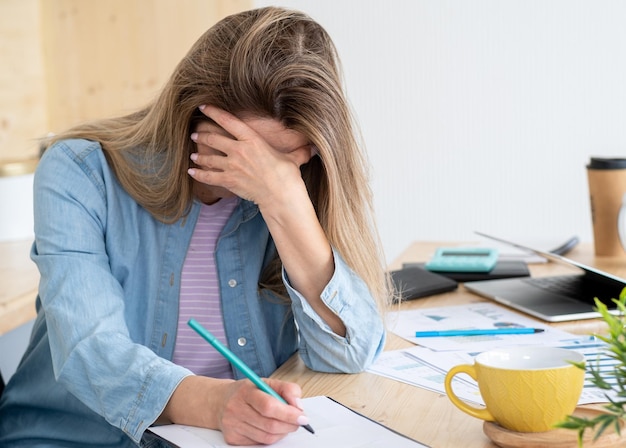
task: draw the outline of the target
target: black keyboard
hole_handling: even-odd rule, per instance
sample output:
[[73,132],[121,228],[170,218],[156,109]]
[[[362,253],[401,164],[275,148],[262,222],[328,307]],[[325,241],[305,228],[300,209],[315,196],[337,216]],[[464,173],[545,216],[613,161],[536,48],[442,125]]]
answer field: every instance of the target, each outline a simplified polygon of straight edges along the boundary
[[573,275],[565,275],[561,276],[541,277],[534,277],[524,278],[523,281],[551,292],[573,297],[579,297],[584,290],[583,285],[583,276]]

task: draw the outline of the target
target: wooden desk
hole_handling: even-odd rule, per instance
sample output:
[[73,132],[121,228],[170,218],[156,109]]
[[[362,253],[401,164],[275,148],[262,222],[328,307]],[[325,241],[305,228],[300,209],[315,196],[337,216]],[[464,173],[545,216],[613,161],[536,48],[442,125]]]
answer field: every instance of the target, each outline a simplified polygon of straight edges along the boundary
[[[313,372],[304,366],[299,357],[295,356],[279,369],[272,377],[299,383],[305,396],[328,395],[357,411],[421,442],[436,448],[479,447],[488,448],[496,447],[484,434],[482,428],[483,422],[464,413],[455,407],[446,396],[369,373],[363,373],[354,375],[324,374]],[[402,305],[402,309],[426,308],[483,301],[486,300],[465,290],[461,284],[457,291],[417,300]],[[623,277],[626,272],[626,260],[594,258],[591,245],[582,245],[567,255],[586,264],[591,264]],[[389,268],[394,269],[401,267],[403,262],[426,261],[436,248],[450,243],[420,242],[411,245]],[[603,321],[589,320],[553,324],[563,330],[579,334],[603,331]],[[549,275],[567,272],[568,268],[551,264],[531,265],[532,276]],[[410,343],[389,332],[386,349],[390,350],[411,347]]]
[[30,259],[30,248],[32,244],[31,239],[26,241],[0,242],[0,335],[6,333],[36,317],[35,304],[39,280],[39,274],[35,264]]
[[[368,373],[354,375],[324,374],[311,371],[304,366],[299,357],[294,356],[275,373],[273,377],[300,383],[305,396],[328,395],[369,417],[435,448],[460,447],[495,447],[482,432],[482,421],[465,414],[452,405],[446,396]],[[35,317],[35,302],[39,276],[36,267],[29,257],[31,241],[0,243],[0,335],[22,324]],[[403,309],[424,308],[461,304],[486,300],[460,287],[458,291],[417,300],[402,305]],[[591,245],[580,245],[569,256],[582,262],[596,266],[621,277],[626,277],[626,260],[593,257]],[[414,243],[390,265],[391,269],[400,268],[403,262],[426,261],[436,247],[450,244],[443,242]],[[604,331],[603,323],[597,320],[589,320],[553,324],[564,330],[580,334]],[[553,264],[531,266],[532,276],[553,275],[568,271],[564,267]],[[389,332],[386,349],[391,350],[411,347],[410,343]]]

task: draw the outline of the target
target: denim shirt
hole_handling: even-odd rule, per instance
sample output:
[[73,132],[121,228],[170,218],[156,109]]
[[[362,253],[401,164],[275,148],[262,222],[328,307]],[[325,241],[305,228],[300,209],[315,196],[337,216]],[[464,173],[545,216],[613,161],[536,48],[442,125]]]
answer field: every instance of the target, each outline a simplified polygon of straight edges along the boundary
[[[31,255],[41,274],[37,307],[38,314],[27,351],[0,399],[0,446],[56,446],[132,446],[140,443],[145,431],[160,415],[177,385],[192,372],[171,362],[177,330],[180,275],[200,207],[195,203],[187,216],[174,224],[165,224],[155,219],[125,192],[110,169],[99,144],[84,140],[67,140],[54,144],[42,157],[35,176],[35,239]],[[258,374],[265,378],[297,351],[307,366],[316,371],[354,373],[368,368],[384,346],[385,332],[375,302],[363,281],[350,269],[334,249],[335,272],[320,297],[343,320],[347,330],[345,338],[335,334],[282,274],[292,303],[288,303],[258,288],[259,275],[275,253],[275,246],[257,206],[241,199],[217,241],[216,258],[225,327],[229,347]]]

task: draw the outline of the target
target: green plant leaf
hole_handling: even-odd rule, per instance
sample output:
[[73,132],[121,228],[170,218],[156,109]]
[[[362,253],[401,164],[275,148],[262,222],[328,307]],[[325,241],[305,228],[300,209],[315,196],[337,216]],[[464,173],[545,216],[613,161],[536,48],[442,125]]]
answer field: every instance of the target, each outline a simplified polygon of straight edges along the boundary
[[578,417],[573,415],[567,416],[565,420],[559,423],[554,427],[576,430],[578,434],[578,446],[582,447],[584,434],[587,429],[595,430],[593,441],[597,440],[609,427],[613,427],[619,435],[622,421],[626,416],[626,387],[626,287],[620,292],[619,299],[611,299],[619,312],[616,316],[609,312],[607,306],[595,297],[595,308],[608,326],[608,335],[595,335],[595,337],[607,344],[607,355],[617,363],[613,369],[613,375],[615,379],[615,384],[609,383],[602,375],[599,363],[572,363],[579,368],[584,368],[589,375],[591,383],[600,389],[612,392],[613,399],[607,394],[608,405],[604,406],[605,412],[593,418]]

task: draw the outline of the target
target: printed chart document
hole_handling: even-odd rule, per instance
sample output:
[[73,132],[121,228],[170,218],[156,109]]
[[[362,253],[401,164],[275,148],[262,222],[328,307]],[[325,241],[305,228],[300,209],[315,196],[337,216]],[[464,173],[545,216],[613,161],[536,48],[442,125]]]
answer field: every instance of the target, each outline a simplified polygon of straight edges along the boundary
[[[284,447],[313,448],[339,446],[343,448],[390,448],[404,448],[427,447],[357,413],[328,397],[320,396],[303,399],[304,408],[312,426],[315,431],[315,435],[301,428],[275,444],[271,447]],[[181,448],[217,448],[228,447],[221,432],[213,430],[182,425],[164,425],[149,428],[152,432]],[[266,447],[261,444],[254,447]]]
[[[445,395],[444,379],[447,372],[451,367],[460,364],[473,364],[474,357],[480,352],[449,351],[443,352],[436,352],[426,348],[417,346],[407,349],[383,352],[375,364],[369,368],[368,372]],[[562,348],[575,350],[585,355],[587,362],[596,366],[601,375],[609,384],[613,385],[617,383],[614,371],[617,361],[608,356],[605,350],[606,344],[601,341],[590,341],[586,343],[585,339],[580,337],[556,346]],[[455,392],[462,400],[476,404],[484,404],[477,385],[468,375],[458,375],[453,380],[452,385]],[[605,391],[598,388],[592,383],[590,374],[586,373],[584,386],[578,404],[584,404],[608,402],[610,398],[617,399],[615,391]]]
[[[412,343],[429,348],[436,351],[449,351],[462,350],[484,351],[496,347],[518,345],[556,345],[562,340],[571,338],[572,334],[557,329],[546,324],[512,311],[492,302],[479,302],[465,305],[452,306],[424,309],[406,310],[387,313],[387,327],[394,333]],[[415,331],[491,329],[503,329],[506,328],[541,328],[544,332],[532,334],[512,335],[458,336],[450,337],[415,337]]]
[[[574,350],[585,355],[587,362],[593,364],[609,384],[617,384],[614,371],[617,361],[609,356],[604,342],[592,336],[581,336],[559,330],[490,302],[478,302],[464,305],[390,312],[387,316],[389,329],[402,338],[419,345],[406,349],[383,352],[368,372],[443,394],[445,394],[444,380],[447,372],[454,366],[460,364],[473,364],[475,356],[482,352],[496,348],[519,345],[532,345],[551,346]],[[457,330],[483,328],[531,328],[545,329],[542,333],[519,335],[485,335],[481,336],[415,337],[415,330]],[[456,394],[465,401],[484,405],[476,383],[467,374],[454,377],[452,384]],[[602,403],[616,397],[614,393],[601,390],[592,383],[591,376],[587,371],[583,390],[578,404]]]

